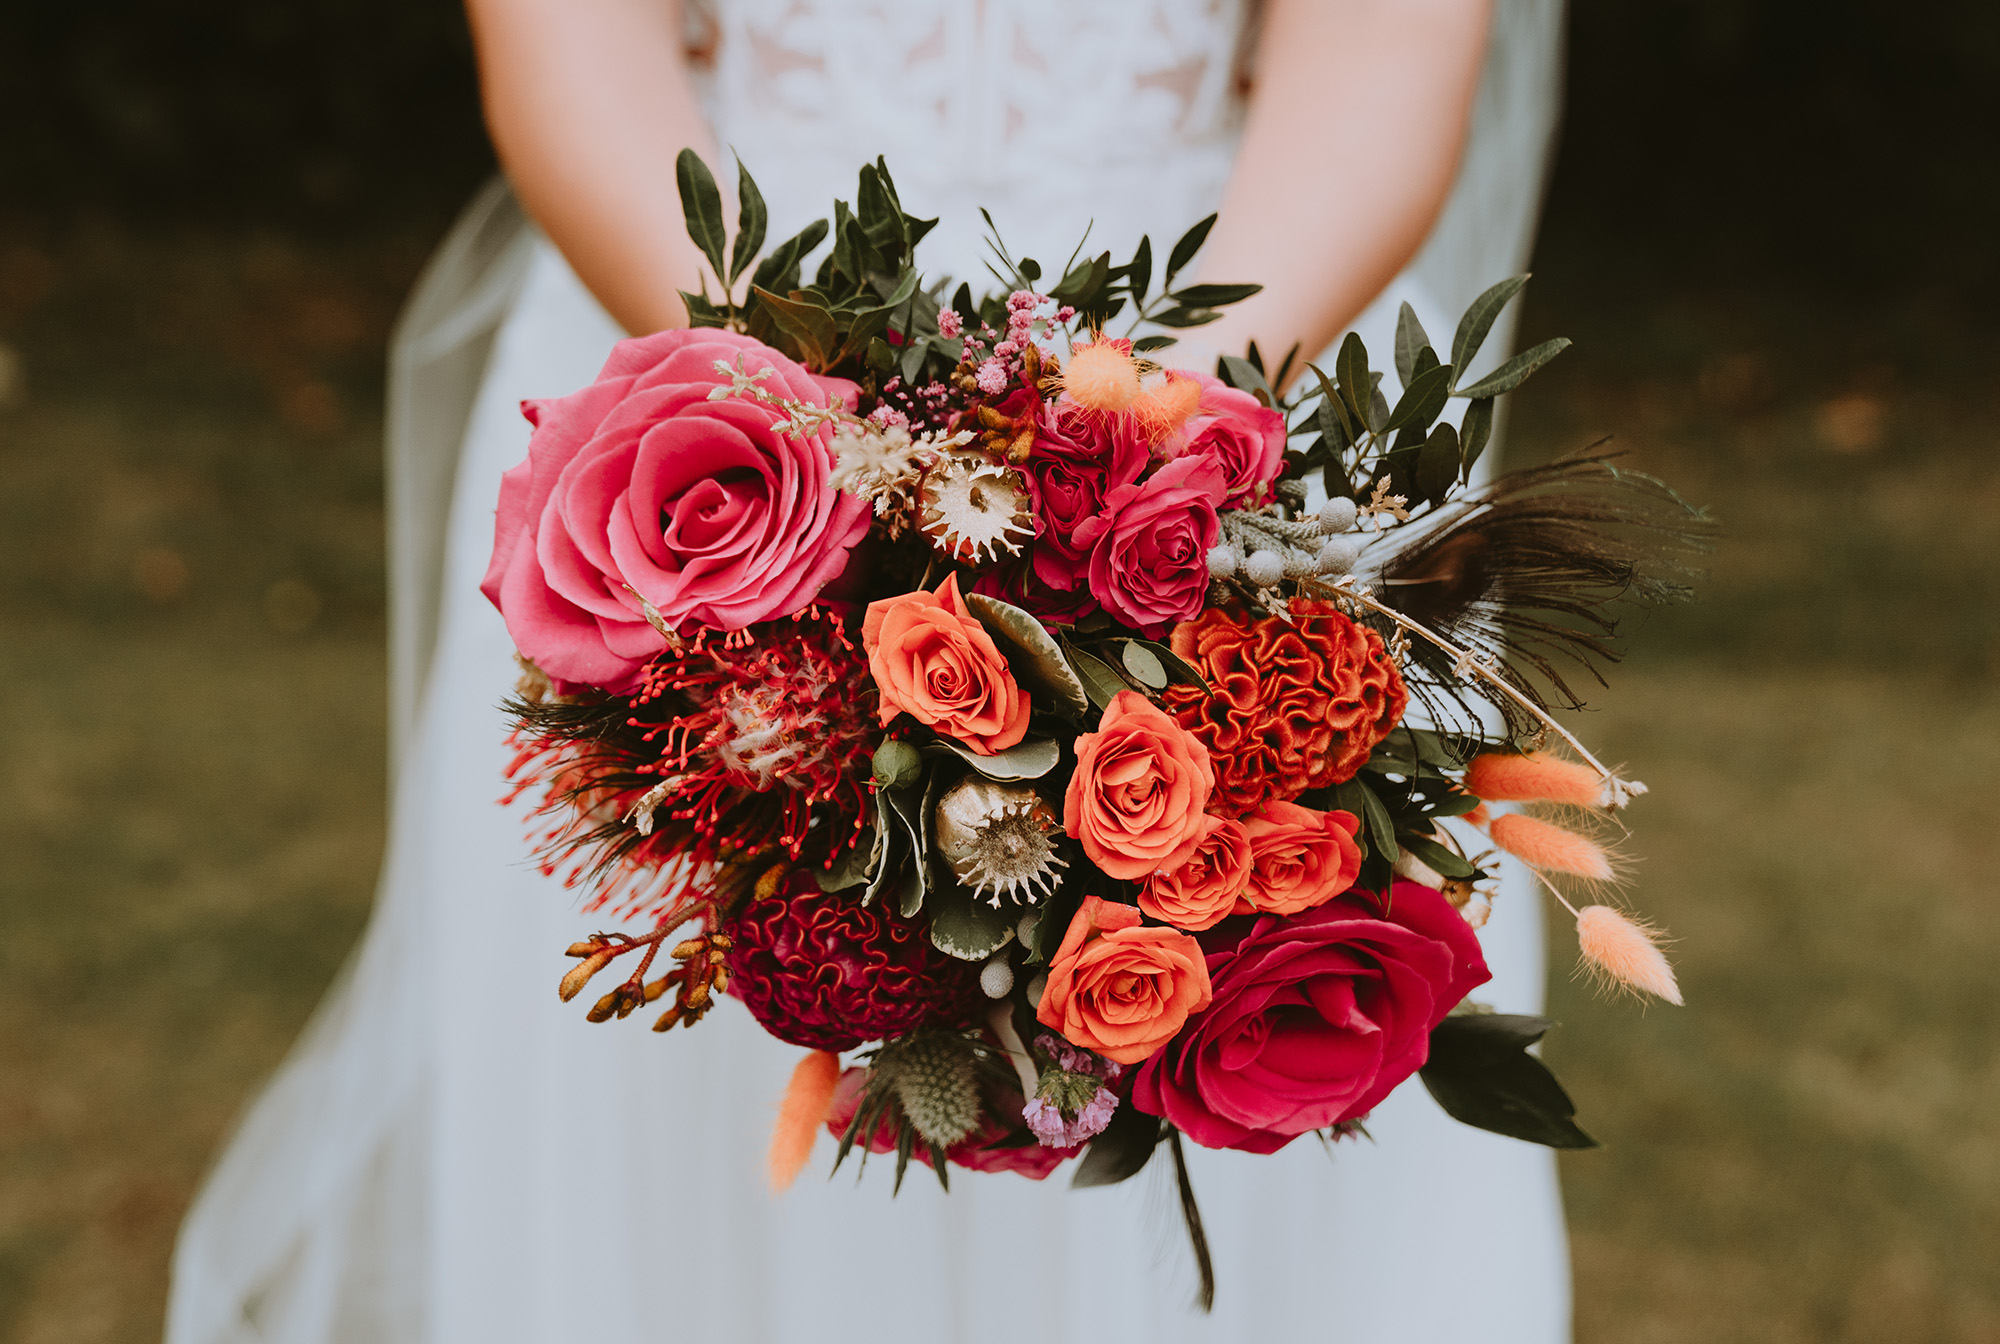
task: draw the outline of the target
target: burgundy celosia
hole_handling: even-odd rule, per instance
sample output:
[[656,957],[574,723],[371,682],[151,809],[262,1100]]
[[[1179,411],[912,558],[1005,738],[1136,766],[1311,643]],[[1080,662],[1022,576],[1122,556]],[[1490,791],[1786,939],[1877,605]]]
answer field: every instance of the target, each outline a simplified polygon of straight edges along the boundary
[[861,906],[854,891],[824,893],[811,873],[800,869],[773,896],[753,900],[723,927],[735,944],[728,953],[729,989],[774,1037],[803,1047],[839,1051],[929,1025],[965,1025],[974,1019],[981,1000],[977,965],[936,951],[923,924],[900,918],[880,904]]

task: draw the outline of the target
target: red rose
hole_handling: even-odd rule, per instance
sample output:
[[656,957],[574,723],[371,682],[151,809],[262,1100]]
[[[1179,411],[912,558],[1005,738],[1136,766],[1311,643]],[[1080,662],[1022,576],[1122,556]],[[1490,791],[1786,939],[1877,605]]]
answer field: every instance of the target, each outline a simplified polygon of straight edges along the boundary
[[1293,803],[1272,800],[1244,822],[1252,857],[1251,874],[1245,897],[1252,908],[1269,914],[1290,915],[1318,906],[1349,889],[1360,872],[1361,850],[1353,837],[1359,828],[1359,819],[1346,811],[1319,812]]
[[1309,1131],[1362,1117],[1427,1061],[1429,1034],[1467,993],[1491,977],[1473,931],[1438,891],[1414,883],[1396,882],[1385,911],[1372,895],[1350,894],[1293,917],[1261,916],[1234,945],[1209,945],[1212,1004],[1137,1070],[1131,1100],[1141,1111],[1166,1118],[1203,1146],[1269,1154]]
[[1066,399],[1043,405],[1032,453],[1023,470],[1033,503],[1037,535],[1032,554],[1036,575],[1049,587],[1065,591],[1081,589],[1090,548],[1076,540],[1078,527],[1101,512],[1108,491],[1137,481],[1148,464],[1149,450],[1135,435],[1116,431],[1113,417],[1083,409]]
[[1117,486],[1107,494],[1102,513],[1078,526],[1077,543],[1089,548],[1088,581],[1093,595],[1116,620],[1153,638],[1201,611],[1210,580],[1206,558],[1219,539],[1218,509],[1226,489],[1223,474],[1214,464],[1200,457],[1186,457],[1166,465],[1140,484]]
[[1224,474],[1227,507],[1256,507],[1268,502],[1282,460],[1287,434],[1283,415],[1259,403],[1252,394],[1231,387],[1211,375],[1191,373],[1182,375],[1200,383],[1202,390],[1200,408],[1176,436],[1178,443],[1168,454],[1172,458],[1197,457],[1213,462]]
[[804,609],[845,566],[848,550],[868,531],[868,503],[831,488],[830,428],[799,435],[786,427],[786,412],[748,396],[709,397],[730,382],[717,363],[763,375],[761,389],[814,406],[828,406],[826,386],[784,355],[746,337],[712,330],[672,330],[618,344],[593,385],[562,399],[526,403],[534,428],[527,459],[502,477],[493,555],[481,589],[500,610],[520,652],[553,678],[623,691],[666,642],[645,616],[643,598],[671,628],[737,629]]

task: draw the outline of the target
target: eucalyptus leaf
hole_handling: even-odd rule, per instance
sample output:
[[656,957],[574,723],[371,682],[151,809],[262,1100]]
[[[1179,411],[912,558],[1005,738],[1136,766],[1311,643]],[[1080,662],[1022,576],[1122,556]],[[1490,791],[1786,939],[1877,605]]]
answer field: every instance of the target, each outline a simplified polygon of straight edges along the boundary
[[765,241],[768,224],[768,208],[751,175],[737,155],[739,198],[738,228],[731,255],[728,284],[732,286],[761,250]]
[[1049,773],[1060,760],[1060,745],[1052,739],[1028,739],[1002,751],[982,755],[954,739],[939,737],[939,742],[985,778],[1005,782],[1037,779]]
[[711,171],[692,149],[682,149],[676,159],[676,179],[688,234],[710,263],[712,271],[719,280],[726,274],[723,260],[726,239],[720,193]]
[[1469,480],[1473,466],[1482,454],[1490,439],[1494,416],[1494,403],[1492,398],[1478,398],[1471,402],[1462,418],[1460,430],[1461,440],[1462,471],[1465,479]]
[[1018,912],[995,908],[968,888],[954,881],[940,881],[931,889],[926,908],[932,942],[938,949],[955,958],[968,961],[983,961],[1007,943],[1018,920]]
[[1463,375],[1483,344],[1499,313],[1530,279],[1529,274],[1523,273],[1496,284],[1477,297],[1461,318],[1452,342],[1451,363],[1455,377]]
[[878,797],[886,801],[890,825],[899,830],[899,846],[911,856],[909,885],[903,892],[904,915],[912,915],[922,905],[928,893],[927,852],[923,844],[922,803],[924,791],[921,786],[878,790]]
[[1117,694],[1132,688],[1125,678],[1096,656],[1086,651],[1072,647],[1069,651],[1070,660],[1092,703],[1101,710],[1108,707]]
[[1163,279],[1163,287],[1170,287],[1174,279],[1199,251],[1216,221],[1218,216],[1212,213],[1188,229],[1175,244],[1171,250]]
[[1127,1100],[1119,1104],[1105,1129],[1093,1140],[1075,1169],[1071,1188],[1091,1188],[1121,1183],[1144,1169],[1164,1135],[1162,1121],[1139,1110]]
[[1035,615],[987,594],[971,593],[964,596],[966,606],[1008,658],[1009,668],[1019,683],[1052,699],[1057,713],[1072,719],[1080,719],[1091,707],[1088,692],[1057,641]]
[[879,856],[861,898],[862,905],[870,905],[889,890],[894,880],[913,857],[911,833],[891,814],[885,791],[877,789],[873,799],[875,844]]
[[1553,1025],[1545,1018],[1521,1015],[1471,1013],[1449,1016],[1430,1033],[1428,1061],[1419,1072],[1426,1087],[1445,1113],[1471,1126],[1555,1148],[1590,1148],[1598,1144],[1575,1123],[1575,1104],[1545,1065],[1526,1051]]
[[1478,399],[1492,398],[1515,389],[1537,370],[1552,360],[1573,343],[1567,338],[1558,337],[1544,342],[1508,360],[1486,377],[1468,387],[1457,389],[1452,395]]
[[1417,352],[1430,346],[1430,341],[1409,302],[1402,302],[1399,308],[1395,338],[1394,363],[1400,381],[1407,390],[1417,374]]
[[1162,666],[1168,681],[1193,686],[1206,691],[1210,689],[1208,682],[1200,670],[1172,650],[1170,646],[1156,641],[1131,641],[1141,645],[1152,653]]
[[1167,673],[1159,657],[1143,643],[1133,640],[1123,642],[1121,657],[1125,670],[1134,678],[1152,691],[1164,690],[1170,684]]

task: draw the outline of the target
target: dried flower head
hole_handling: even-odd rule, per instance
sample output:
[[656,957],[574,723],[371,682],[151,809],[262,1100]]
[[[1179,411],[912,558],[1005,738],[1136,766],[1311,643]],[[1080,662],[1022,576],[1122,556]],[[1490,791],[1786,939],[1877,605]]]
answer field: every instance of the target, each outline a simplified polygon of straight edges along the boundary
[[885,1044],[876,1055],[872,1067],[884,1079],[920,1138],[942,1150],[964,1139],[979,1125],[983,1108],[978,1086],[979,1063],[969,1042],[960,1032],[922,1031]]
[[918,498],[918,527],[939,549],[960,563],[995,562],[1004,554],[1017,554],[1034,533],[1029,494],[1018,472],[975,454],[952,454],[922,480]]
[[936,846],[959,880],[998,908],[1003,897],[1024,904],[1037,902],[1061,883],[1066,862],[1056,855],[1050,836],[1060,828],[1046,801],[1029,785],[994,782],[974,774],[945,792],[936,806]]

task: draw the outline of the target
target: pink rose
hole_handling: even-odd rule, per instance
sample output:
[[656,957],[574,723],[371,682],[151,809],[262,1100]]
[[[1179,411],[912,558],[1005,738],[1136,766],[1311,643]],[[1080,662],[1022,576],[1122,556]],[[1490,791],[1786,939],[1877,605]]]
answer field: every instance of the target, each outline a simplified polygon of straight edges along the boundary
[[1352,893],[1291,918],[1263,916],[1233,945],[1210,938],[1207,959],[1213,1002],[1137,1071],[1130,1101],[1143,1112],[1164,1117],[1201,1145],[1269,1154],[1309,1131],[1362,1117],[1427,1061],[1429,1034],[1468,992],[1491,977],[1475,935],[1439,892],[1414,883],[1396,882],[1385,908],[1373,894]]
[[1024,472],[1033,504],[1037,534],[1032,558],[1037,576],[1051,588],[1066,591],[1082,588],[1089,547],[1078,542],[1076,534],[1081,524],[1101,512],[1109,490],[1136,482],[1148,464],[1149,449],[1135,434],[1121,428],[1120,419],[1084,409],[1065,399],[1044,405],[1037,426],[1035,442]]
[[824,385],[786,357],[747,337],[711,330],[675,330],[619,343],[593,385],[569,396],[523,406],[535,428],[526,460],[503,476],[492,560],[481,588],[501,611],[520,652],[552,677],[621,691],[665,642],[646,619],[641,599],[649,600],[669,627],[735,629],[802,610],[844,568],[849,549],[866,533],[871,515],[866,502],[830,488],[830,428],[802,435],[787,430],[783,411],[748,396],[709,397],[730,382],[716,363],[767,374],[757,385],[768,393],[816,406],[829,405]]
[[1250,880],[1244,895],[1251,908],[1267,913],[1289,915],[1313,908],[1350,889],[1358,875],[1361,863],[1360,847],[1354,838],[1360,819],[1345,811],[1319,812],[1291,802],[1272,800],[1244,821],[1252,859]]
[[1215,780],[1206,748],[1185,729],[1137,692],[1120,690],[1102,714],[1098,732],[1080,735],[1075,741],[1076,762],[1064,798],[1063,827],[1097,867],[1114,878],[1141,879],[1158,870],[1178,867],[1192,855],[1207,826],[1204,812]]
[[1182,428],[1168,457],[1197,457],[1211,462],[1221,470],[1225,483],[1225,504],[1230,507],[1257,507],[1271,500],[1271,486],[1281,466],[1287,435],[1282,414],[1259,403],[1254,396],[1207,374],[1187,373],[1202,386],[1200,409]]
[[1225,494],[1222,472],[1204,457],[1188,456],[1167,464],[1142,483],[1115,487],[1107,494],[1103,512],[1078,527],[1077,542],[1089,548],[1088,579],[1092,593],[1114,618],[1152,638],[1201,611],[1209,583],[1206,558],[1220,536],[1217,509]]
[[1232,913],[1252,881],[1252,845],[1242,823],[1209,815],[1204,822],[1204,831],[1188,859],[1178,867],[1150,875],[1138,898],[1139,906],[1147,915],[1191,932],[1208,929]]

